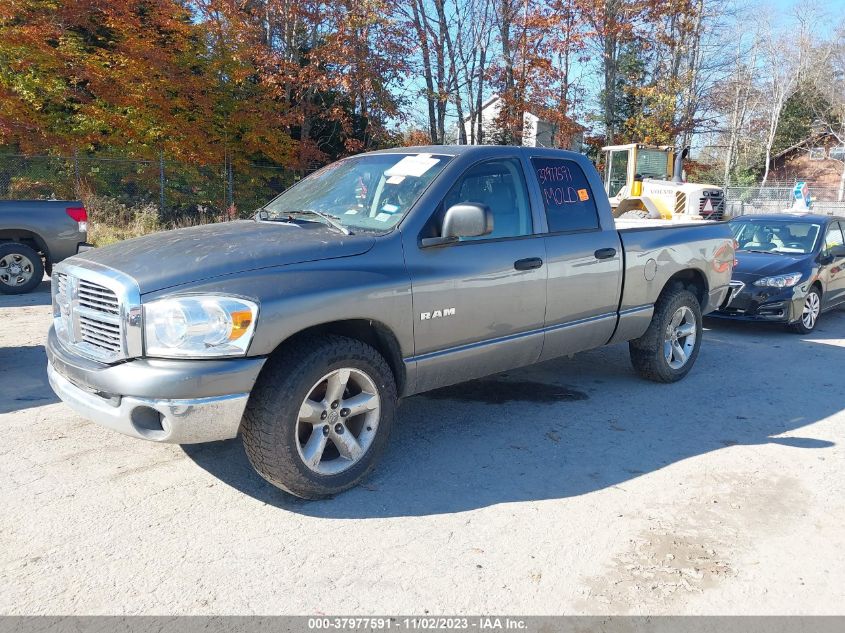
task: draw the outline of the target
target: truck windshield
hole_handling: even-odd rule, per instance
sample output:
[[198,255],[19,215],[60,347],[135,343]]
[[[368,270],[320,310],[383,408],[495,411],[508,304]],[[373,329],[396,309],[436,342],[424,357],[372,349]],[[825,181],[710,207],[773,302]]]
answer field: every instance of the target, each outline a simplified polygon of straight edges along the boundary
[[387,153],[356,156],[338,161],[309,176],[274,199],[261,209],[261,219],[284,221],[294,218],[298,221],[321,221],[320,215],[327,216],[332,222],[352,231],[360,230],[381,232],[389,230],[401,220],[431,181],[441,172],[449,160],[449,156],[418,153]]
[[738,245],[738,250],[757,252],[800,254],[808,254],[812,252],[821,229],[819,224],[773,220],[760,221],[756,220],[731,220],[730,226]]

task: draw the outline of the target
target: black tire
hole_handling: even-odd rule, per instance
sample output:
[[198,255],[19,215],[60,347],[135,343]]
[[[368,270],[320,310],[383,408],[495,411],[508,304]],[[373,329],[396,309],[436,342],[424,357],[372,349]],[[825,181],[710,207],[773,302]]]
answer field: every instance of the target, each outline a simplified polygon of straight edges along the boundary
[[[40,254],[29,246],[18,242],[8,242],[0,244],[0,294],[22,294],[30,292],[40,284],[44,275],[44,267]],[[15,282],[19,277],[8,273],[11,263],[24,264],[24,272],[29,276],[25,282],[19,284]]]
[[803,313],[796,322],[789,325],[789,329],[794,332],[800,334],[808,334],[814,331],[821,316],[821,293],[818,288],[814,286],[810,290],[805,300],[805,310],[808,303],[811,299],[810,295],[814,295],[818,309],[818,313],[808,326],[803,319]]
[[[643,336],[628,343],[631,361],[636,371],[644,378],[657,382],[668,383],[678,381],[687,375],[692,368],[699,352],[702,338],[702,317],[699,302],[693,293],[681,287],[664,290],[656,303],[654,313],[649,327]],[[681,367],[673,367],[666,356],[665,349],[669,325],[673,317],[684,307],[688,308],[694,317],[695,333],[695,340],[686,356],[686,360]]]
[[[305,337],[269,359],[251,395],[242,424],[242,437],[248,459],[257,472],[270,483],[296,496],[307,499],[317,499],[333,496],[358,484],[377,463],[385,449],[396,412],[397,398],[395,379],[385,359],[372,347],[358,340],[332,335]],[[300,407],[314,385],[330,372],[343,368],[350,368],[366,373],[378,390],[380,412],[376,433],[365,453],[348,469],[336,474],[325,475],[317,473],[307,466],[300,455],[298,429]]]
[[650,216],[648,211],[644,210],[632,210],[625,212],[619,216],[619,219],[648,219]]

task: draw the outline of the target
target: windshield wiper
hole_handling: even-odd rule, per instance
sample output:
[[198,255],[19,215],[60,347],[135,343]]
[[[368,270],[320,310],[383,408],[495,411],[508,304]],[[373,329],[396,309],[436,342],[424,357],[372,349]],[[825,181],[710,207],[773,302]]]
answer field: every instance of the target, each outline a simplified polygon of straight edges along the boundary
[[287,214],[289,220],[292,220],[294,215],[313,215],[322,219],[331,226],[339,230],[346,235],[352,235],[353,233],[339,221],[338,217],[321,211],[310,209],[304,209],[300,210],[284,212]]

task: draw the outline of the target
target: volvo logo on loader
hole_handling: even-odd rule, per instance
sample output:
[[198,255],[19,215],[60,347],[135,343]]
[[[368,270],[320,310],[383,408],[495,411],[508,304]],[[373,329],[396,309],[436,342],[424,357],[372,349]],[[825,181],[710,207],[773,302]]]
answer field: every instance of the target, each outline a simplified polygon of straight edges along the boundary
[[421,320],[428,320],[451,316],[453,316],[456,314],[456,310],[453,306],[452,308],[445,308],[436,310],[432,312],[421,312]]

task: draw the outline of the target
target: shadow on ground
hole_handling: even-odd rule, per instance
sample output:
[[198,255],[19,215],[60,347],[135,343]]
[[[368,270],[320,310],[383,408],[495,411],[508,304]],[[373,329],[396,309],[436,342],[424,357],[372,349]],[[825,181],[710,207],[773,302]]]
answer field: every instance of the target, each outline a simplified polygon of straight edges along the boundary
[[[43,345],[19,345],[21,346],[0,347],[0,414],[11,412],[58,402],[48,382],[46,372],[46,354]],[[46,276],[40,285],[30,293],[15,295],[0,294],[0,327],[6,324],[10,314],[9,309],[51,305],[50,280]],[[46,330],[42,336],[46,338]]]
[[49,385],[46,372],[47,361],[44,346],[38,345],[0,348],[0,414],[51,404],[59,401]]
[[[294,512],[329,518],[358,518],[425,515],[469,510],[501,503],[563,498],[613,486],[624,487],[625,481],[700,454],[739,445],[781,444],[797,450],[826,449],[832,443],[809,437],[777,437],[833,415],[843,408],[841,380],[835,369],[845,364],[845,348],[828,340],[845,338],[845,312],[829,314],[810,338],[744,323],[709,322],[697,368],[683,381],[668,386],[641,381],[630,368],[626,345],[611,347],[407,399],[399,409],[399,417],[383,461],[363,485],[326,502],[299,501],[269,485],[252,471],[239,440],[183,447],[189,457],[220,480],[265,503]],[[741,384],[725,380],[728,375],[744,377]]]
[[51,304],[51,299],[50,282],[49,278],[45,278],[34,290],[28,293],[17,295],[0,294],[0,311],[4,308],[9,308],[33,306],[42,306]]

